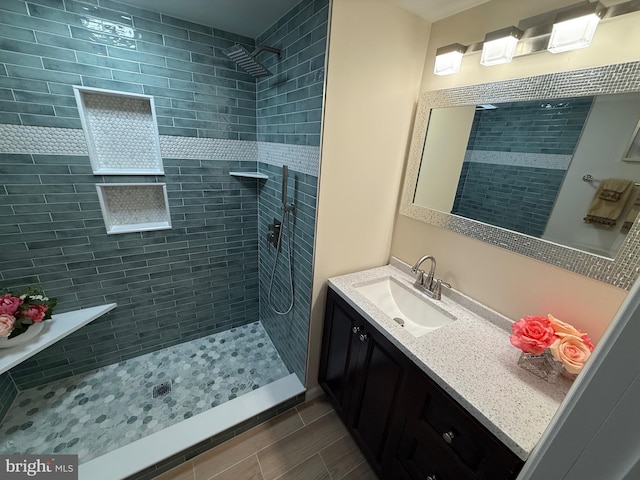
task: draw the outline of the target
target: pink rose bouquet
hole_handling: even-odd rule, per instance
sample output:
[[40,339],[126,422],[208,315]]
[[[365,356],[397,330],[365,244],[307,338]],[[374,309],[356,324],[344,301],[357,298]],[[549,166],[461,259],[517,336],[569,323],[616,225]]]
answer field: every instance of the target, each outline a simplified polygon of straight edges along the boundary
[[545,317],[539,316],[526,316],[512,325],[513,333],[510,337],[510,343],[526,353],[540,355],[548,349],[555,360],[561,362],[568,373],[579,374],[594,348],[593,344],[587,334],[566,323],[559,320],[550,314]]
[[25,332],[29,326],[36,322],[41,322],[51,318],[53,309],[57,303],[56,299],[47,297],[40,291],[33,288],[29,288],[24,291],[16,292],[4,290],[0,294],[0,337],[4,337],[13,338]]

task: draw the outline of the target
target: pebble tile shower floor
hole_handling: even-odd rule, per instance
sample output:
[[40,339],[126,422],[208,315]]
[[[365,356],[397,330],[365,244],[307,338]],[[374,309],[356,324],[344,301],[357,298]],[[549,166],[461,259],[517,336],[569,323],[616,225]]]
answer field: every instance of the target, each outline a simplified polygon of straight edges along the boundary
[[0,453],[42,454],[47,453],[78,454],[81,464],[267,384],[284,377],[289,373],[260,322],[255,322],[98,369],[93,371],[20,392],[0,425]]

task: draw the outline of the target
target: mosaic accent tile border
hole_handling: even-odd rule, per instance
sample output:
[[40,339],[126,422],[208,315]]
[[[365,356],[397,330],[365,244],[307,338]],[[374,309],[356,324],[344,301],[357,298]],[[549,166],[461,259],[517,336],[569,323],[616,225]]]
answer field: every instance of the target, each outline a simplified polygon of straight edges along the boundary
[[284,165],[288,166],[293,170],[310,175],[318,176],[319,172],[319,167],[320,147],[316,146],[303,146],[278,143],[258,142],[258,160],[267,164],[280,167]]
[[80,464],[109,452],[288,375],[288,371],[260,322],[255,322],[134,358],[96,370],[20,392],[11,409],[0,425],[1,432],[0,453],[46,453],[79,454]]
[[161,135],[160,140],[161,149],[163,157],[168,158],[193,159],[222,160],[257,161],[257,149],[256,142],[252,141],[232,140],[207,138],[185,137]]
[[431,109],[435,108],[483,103],[495,103],[606,94],[626,93],[640,91],[640,61],[591,68],[454,88],[421,93],[414,125],[400,208],[400,213],[420,221],[444,228],[574,272],[628,290],[640,274],[640,226],[637,221],[628,234],[625,242],[614,259],[607,258],[500,228],[418,206],[412,202],[422,156],[422,151]]
[[567,170],[573,156],[569,155],[513,152],[472,150],[467,150],[465,154],[464,162],[491,164],[538,168],[542,168],[560,170]]
[[0,153],[7,153],[43,154],[58,155],[88,155],[88,151],[85,136],[81,129],[76,129],[49,127],[28,126],[5,124],[0,124]]
[[[160,135],[160,144],[163,158],[248,161],[259,161],[276,166],[288,165],[292,170],[318,177],[319,167],[320,147],[249,141]],[[89,155],[83,130],[77,129],[0,124],[0,153],[50,154],[55,155]]]

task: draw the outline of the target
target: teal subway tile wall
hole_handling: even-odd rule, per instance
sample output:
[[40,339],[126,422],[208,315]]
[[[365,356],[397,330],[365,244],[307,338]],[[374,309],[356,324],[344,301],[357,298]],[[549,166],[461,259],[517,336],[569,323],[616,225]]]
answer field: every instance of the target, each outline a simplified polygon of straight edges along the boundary
[[[274,75],[259,81],[257,87],[258,150],[259,170],[270,176],[260,190],[258,199],[260,242],[260,318],[286,365],[302,379],[305,375],[309,320],[318,171],[316,148],[319,145],[329,2],[325,0],[304,0],[256,40],[258,44],[278,47],[284,52],[280,60],[274,55],[265,55],[265,64]],[[292,311],[285,315],[276,315],[269,306],[268,296],[276,249],[264,241],[268,226],[276,218],[282,221],[281,192],[282,173],[279,165],[289,164],[288,202],[296,205],[295,213],[290,216],[290,230],[285,230],[283,240],[290,234],[292,241],[293,288],[295,301]],[[281,311],[285,311],[290,297],[287,281],[287,247],[285,244],[278,260],[272,294],[272,303]],[[283,144],[299,146],[288,149]]]
[[[260,253],[260,317],[264,326],[286,365],[300,377],[304,378],[306,363],[306,346],[308,334],[308,323],[310,307],[313,249],[317,187],[317,176],[290,171],[288,183],[288,195],[287,204],[295,204],[295,213],[290,215],[288,228],[285,227],[280,253],[277,260],[273,285],[271,285],[271,278],[276,260],[276,248],[261,239],[259,243]],[[274,218],[282,222],[281,190],[282,174],[280,168],[260,162],[259,167],[261,172],[270,176],[259,192],[259,214],[258,227],[260,232],[267,232],[269,224],[274,223]],[[286,311],[290,302],[291,294],[288,276],[289,262],[289,237],[292,243],[291,263],[293,270],[293,289],[295,302],[291,311],[285,315],[277,315],[270,307],[270,302],[281,312]],[[271,299],[267,298],[271,290]]]
[[274,55],[265,55],[264,63],[274,75],[258,82],[257,90],[258,141],[315,146],[320,145],[320,133],[323,96],[324,72],[329,2],[325,0],[304,0],[257,39],[257,45],[266,45],[280,48],[283,52],[281,60]]
[[0,418],[4,417],[8,411],[18,392],[8,372],[0,375]]
[[[311,289],[311,274],[329,0],[303,0],[256,40],[109,0],[89,2],[53,0],[32,3],[19,0],[5,0],[0,7],[0,210],[3,214],[0,226],[0,289],[37,284],[59,299],[57,313],[117,301],[118,308],[57,343],[0,377],[0,413],[10,405],[17,389],[25,389],[245,323],[262,319],[287,367],[304,381]],[[154,176],[93,176],[73,92],[74,85],[153,95],[166,175]],[[172,230],[106,235],[95,184],[150,182],[167,184]],[[282,165],[290,166],[290,197],[299,207],[292,221],[296,307],[291,317],[277,318],[267,313],[264,295],[266,268],[270,266],[273,252],[267,248],[265,220],[282,214],[277,210]],[[259,57],[275,75],[259,82],[239,68],[222,51],[238,42],[250,51],[263,43],[282,49],[282,58],[264,53]],[[231,170],[263,171],[271,175],[268,181],[228,176]]]
[[[544,232],[571,158],[575,150],[593,102],[593,97],[572,98],[499,104],[497,108],[479,109],[475,112],[465,158],[462,168],[452,212],[459,215],[541,238]],[[558,131],[558,125],[562,125],[562,132]]]

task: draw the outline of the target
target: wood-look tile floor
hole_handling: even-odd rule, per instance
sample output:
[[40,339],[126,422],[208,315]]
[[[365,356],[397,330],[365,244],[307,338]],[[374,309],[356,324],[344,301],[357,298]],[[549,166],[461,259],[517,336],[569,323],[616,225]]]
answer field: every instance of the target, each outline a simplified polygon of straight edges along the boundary
[[376,476],[326,398],[322,396],[299,405],[264,423],[259,425],[159,476],[155,480],[352,480],[377,480]]

